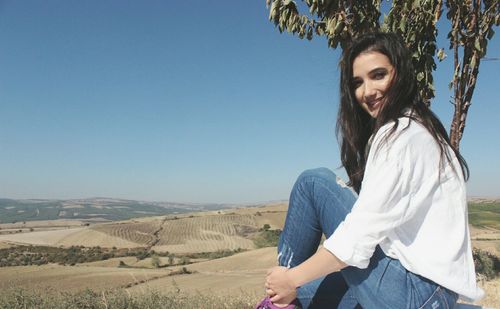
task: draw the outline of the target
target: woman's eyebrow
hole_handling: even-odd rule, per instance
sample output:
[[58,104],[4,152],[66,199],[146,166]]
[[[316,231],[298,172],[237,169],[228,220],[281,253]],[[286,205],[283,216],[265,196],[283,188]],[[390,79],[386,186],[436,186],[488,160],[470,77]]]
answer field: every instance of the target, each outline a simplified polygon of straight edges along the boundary
[[378,73],[383,73],[388,72],[388,69],[383,67],[379,67],[372,69],[369,73],[369,74]]

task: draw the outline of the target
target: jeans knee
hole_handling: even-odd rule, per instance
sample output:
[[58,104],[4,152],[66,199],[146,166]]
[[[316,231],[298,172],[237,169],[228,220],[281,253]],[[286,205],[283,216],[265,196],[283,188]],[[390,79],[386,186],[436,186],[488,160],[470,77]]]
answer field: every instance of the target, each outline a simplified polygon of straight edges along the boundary
[[324,167],[320,167],[320,168],[309,169],[302,172],[299,176],[296,183],[300,183],[305,181],[309,181],[312,179],[319,179],[327,181],[337,181],[338,177],[337,176],[334,172],[329,169]]
[[339,177],[332,171],[327,168],[321,167],[318,168],[306,170],[300,174],[295,184],[295,187],[309,188],[313,188],[315,184],[321,184],[327,187],[340,189],[338,190],[349,189],[356,197],[356,193]]

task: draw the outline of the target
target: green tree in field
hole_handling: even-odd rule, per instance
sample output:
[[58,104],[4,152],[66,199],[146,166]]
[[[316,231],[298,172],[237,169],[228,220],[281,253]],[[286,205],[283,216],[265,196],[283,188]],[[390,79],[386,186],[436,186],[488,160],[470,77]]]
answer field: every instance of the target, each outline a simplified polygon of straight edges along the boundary
[[159,268],[160,266],[160,260],[158,256],[157,255],[153,255],[151,259],[151,264],[153,268]]
[[[270,12],[269,18],[281,32],[288,32],[310,40],[315,36],[326,36],[330,48],[345,48],[350,40],[360,34],[374,30],[389,31],[399,33],[411,51],[419,85],[421,97],[429,104],[434,95],[432,72],[436,69],[435,56],[441,61],[446,57],[443,47],[438,49],[436,43],[437,29],[436,24],[442,16],[443,0],[390,0],[390,8],[387,15],[381,18],[381,0],[302,0],[307,6],[308,12],[300,13],[295,0],[265,0]],[[480,63],[486,54],[487,44],[494,34],[493,27],[500,25],[500,0],[449,0],[445,2],[447,20],[452,24],[448,37],[454,60],[454,72],[450,84],[454,93],[452,101],[455,110],[450,131],[451,145],[458,150],[465,126],[468,111],[476,84]]]

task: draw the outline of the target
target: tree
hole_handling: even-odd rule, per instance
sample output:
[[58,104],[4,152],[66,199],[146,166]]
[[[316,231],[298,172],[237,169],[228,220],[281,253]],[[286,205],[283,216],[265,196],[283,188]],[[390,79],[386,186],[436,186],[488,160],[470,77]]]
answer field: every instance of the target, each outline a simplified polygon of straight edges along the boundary
[[152,267],[157,268],[159,268],[161,263],[159,257],[157,255],[153,255],[151,259],[151,263]]
[[[345,48],[350,40],[360,34],[375,30],[396,32],[401,35],[409,49],[413,52],[412,57],[416,71],[419,91],[422,98],[429,106],[434,93],[432,72],[436,69],[435,56],[440,61],[447,57],[443,48],[438,49],[436,43],[437,29],[436,25],[442,14],[443,0],[392,0],[388,14],[380,21],[382,0],[303,0],[308,8],[307,14],[300,14],[296,2],[289,0],[265,0],[270,12],[269,18],[281,32],[288,32],[310,40],[315,36],[326,36],[330,48]],[[500,2],[496,0],[446,0],[447,18],[452,24],[448,37],[454,57],[454,73],[450,85],[454,90],[453,102],[455,109],[450,134],[452,146],[458,150],[471,100],[476,84],[480,61],[486,54],[487,44],[494,34],[493,26],[500,24]]]

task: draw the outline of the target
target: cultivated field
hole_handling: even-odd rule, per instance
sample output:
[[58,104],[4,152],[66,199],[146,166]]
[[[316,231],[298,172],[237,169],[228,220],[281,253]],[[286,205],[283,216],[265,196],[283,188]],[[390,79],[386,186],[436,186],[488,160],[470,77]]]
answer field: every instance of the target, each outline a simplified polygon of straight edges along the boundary
[[150,219],[149,221],[143,222],[133,222],[113,223],[98,225],[91,228],[92,230],[100,232],[114,238],[122,239],[135,244],[137,246],[152,246],[158,238],[154,235],[160,230],[163,223],[163,219]]
[[[103,248],[131,248],[140,247],[149,248],[159,252],[182,253],[211,252],[219,250],[256,249],[252,237],[265,224],[269,224],[273,228],[279,228],[283,227],[286,204],[277,204],[268,206],[226,210],[170,216],[133,219],[119,222],[92,224],[82,227],[80,222],[54,220],[57,222],[47,221],[37,221],[36,229],[32,231],[25,227],[32,227],[28,222],[15,225],[11,224],[5,224],[4,229],[14,230],[19,232],[0,235],[0,242],[8,242],[16,244],[27,244],[70,247],[80,245],[88,247],[99,246]],[[81,226],[75,227],[76,223]]]
[[[267,205],[269,206],[214,211],[125,220],[120,222],[83,224],[78,221],[40,221],[34,226],[31,222],[2,225],[1,230],[7,232],[0,236],[0,249],[16,244],[26,244],[70,247],[83,245],[89,247],[99,246],[103,248],[143,248],[176,255],[175,257],[160,256],[156,258],[160,268],[151,257],[140,258],[133,256],[127,256],[86,263],[78,263],[74,266],[55,265],[0,267],[0,289],[11,287],[21,287],[27,289],[52,289],[56,291],[78,291],[87,288],[99,291],[115,288],[123,290],[133,295],[140,295],[152,290],[175,292],[179,290],[189,293],[200,293],[214,295],[245,295],[257,299],[264,295],[263,282],[266,270],[276,264],[276,247],[257,249],[253,240],[266,223],[272,229],[283,228],[286,211],[286,204]],[[499,255],[500,231],[485,224],[489,219],[481,214],[482,207],[475,210],[474,225],[470,227],[474,246]],[[500,278],[495,280],[480,283],[487,291],[487,297],[480,303],[486,306],[500,308]],[[231,256],[210,260],[205,256],[190,258],[187,265],[180,265],[182,254],[190,254],[240,249],[247,250]],[[484,223],[481,218],[487,218]]]
[[55,230],[43,231],[28,232],[13,234],[0,235],[0,241],[18,244],[44,245],[51,246],[65,246],[63,247],[80,246],[92,247],[94,246],[128,248],[140,247],[142,245],[117,237],[89,228],[79,227],[80,228],[59,229]]

